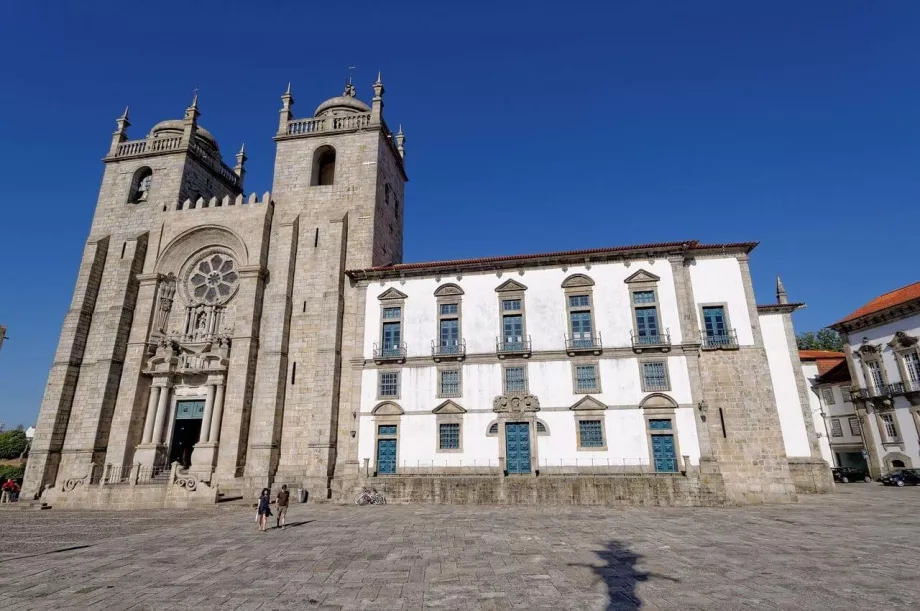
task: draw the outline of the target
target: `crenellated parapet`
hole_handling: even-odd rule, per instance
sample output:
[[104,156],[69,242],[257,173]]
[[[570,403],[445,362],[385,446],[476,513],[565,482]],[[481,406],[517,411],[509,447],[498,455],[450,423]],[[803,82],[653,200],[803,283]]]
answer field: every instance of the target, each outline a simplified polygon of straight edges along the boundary
[[240,194],[235,197],[225,196],[223,198],[211,197],[208,201],[201,197],[196,200],[187,199],[183,202],[176,203],[175,211],[184,212],[195,210],[200,211],[209,209],[228,208],[243,210],[257,210],[262,208],[263,206],[272,207],[273,205],[270,192],[265,192],[260,199],[255,193],[250,194],[247,198]]

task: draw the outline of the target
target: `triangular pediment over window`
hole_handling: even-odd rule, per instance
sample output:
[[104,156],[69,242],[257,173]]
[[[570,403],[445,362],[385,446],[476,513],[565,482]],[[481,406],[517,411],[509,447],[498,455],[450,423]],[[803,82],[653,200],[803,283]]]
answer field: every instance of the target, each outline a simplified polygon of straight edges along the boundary
[[527,287],[513,279],[509,279],[496,288],[496,292],[524,291]]
[[385,292],[378,296],[378,300],[402,300],[407,298],[407,295],[398,290],[394,288],[388,288]]
[[661,278],[651,273],[644,270],[639,270],[624,280],[625,283],[635,283],[658,282]]
[[586,396],[569,408],[572,410],[578,411],[587,410],[605,410],[608,408],[605,404],[590,396]]
[[436,407],[431,413],[438,414],[461,414],[466,413],[466,410],[459,405],[452,401],[448,400]]

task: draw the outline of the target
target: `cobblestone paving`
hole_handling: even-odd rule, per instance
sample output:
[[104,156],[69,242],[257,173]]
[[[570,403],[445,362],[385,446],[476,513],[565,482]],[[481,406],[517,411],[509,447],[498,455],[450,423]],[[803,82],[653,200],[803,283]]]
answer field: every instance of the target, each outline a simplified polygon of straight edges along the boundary
[[391,506],[379,507],[293,506],[288,529],[257,533],[253,511],[246,509],[112,513],[51,511],[0,513],[6,545],[0,558],[0,607],[20,609],[378,609],[558,609],[920,609],[920,489],[890,489],[868,484],[850,484],[834,495],[804,498],[799,504],[735,509],[625,509],[538,507]]

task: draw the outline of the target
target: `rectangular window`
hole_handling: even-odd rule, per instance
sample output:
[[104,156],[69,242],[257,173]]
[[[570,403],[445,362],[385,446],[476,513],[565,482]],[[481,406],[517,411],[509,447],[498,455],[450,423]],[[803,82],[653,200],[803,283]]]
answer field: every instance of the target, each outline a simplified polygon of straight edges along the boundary
[[896,424],[894,419],[894,415],[890,413],[884,413],[879,415],[883,424],[886,440],[891,441],[898,440],[899,436]]
[[521,299],[511,299],[509,300],[502,300],[502,310],[507,312],[510,311],[521,311]]
[[658,361],[654,362],[645,362],[642,364],[643,368],[643,374],[645,389],[646,392],[665,391],[669,390],[669,386],[666,371],[666,365],[664,361]]
[[904,359],[905,367],[909,381],[915,383],[920,383],[920,356],[915,352],[905,354]]
[[460,423],[441,423],[439,426],[439,450],[460,449]]
[[642,307],[635,309],[637,338],[639,344],[657,344],[659,340],[658,313],[656,307]]
[[447,315],[458,315],[458,304],[440,304],[440,313],[442,316]]
[[654,291],[634,291],[633,294],[633,303],[638,304],[655,303],[655,295]]
[[590,365],[576,365],[576,392],[597,392],[598,386],[597,366],[592,364]]
[[603,438],[602,424],[600,420],[579,420],[579,430],[580,444],[582,448],[599,447],[604,447]]
[[850,386],[839,386],[840,393],[842,398],[842,402],[846,403],[851,401],[850,390]]
[[445,397],[460,397],[460,370],[442,370],[440,373],[440,396]]
[[383,319],[399,319],[401,316],[401,307],[387,307],[383,309]]
[[379,373],[379,396],[382,398],[395,398],[399,396],[399,371],[391,371],[383,372],[383,371]]
[[510,350],[523,349],[523,317],[520,315],[505,315],[503,318],[503,339],[506,349]]
[[833,389],[829,387],[824,387],[822,391],[823,398],[825,405],[835,405],[835,400],[834,396]]
[[831,420],[831,437],[841,437],[843,436],[841,424],[840,420],[836,418]]
[[702,308],[704,327],[706,338],[719,340],[728,336],[725,315],[724,306],[707,306]]
[[672,430],[672,423],[670,419],[650,419],[648,422],[648,428],[654,430]]
[[378,436],[395,436],[397,433],[397,425],[378,425]]
[[570,323],[572,338],[575,343],[575,347],[591,347],[592,343],[592,317],[590,311],[576,311],[570,313]]
[[574,295],[569,297],[569,306],[574,308],[577,307],[589,307],[589,295]]
[[867,366],[870,376],[870,382],[873,390],[880,391],[884,388],[884,380],[881,369],[881,365],[879,361],[868,361]]
[[505,377],[505,394],[522,393],[526,392],[526,385],[525,368],[521,367],[509,367],[504,369]]
[[[458,347],[460,342],[459,333],[459,319],[442,319],[440,322],[440,347],[449,349]],[[440,352],[455,352],[452,350],[443,350]]]
[[861,436],[861,434],[859,426],[858,419],[852,416],[849,420],[849,425],[852,436]]

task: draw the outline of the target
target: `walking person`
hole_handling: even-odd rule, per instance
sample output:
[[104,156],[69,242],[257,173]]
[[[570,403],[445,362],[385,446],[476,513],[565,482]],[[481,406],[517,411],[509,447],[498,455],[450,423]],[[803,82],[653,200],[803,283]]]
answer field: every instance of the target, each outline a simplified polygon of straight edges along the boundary
[[276,502],[278,515],[277,516],[276,525],[278,528],[285,529],[286,515],[289,503],[289,492],[286,485],[282,485],[281,489],[277,495]]
[[260,532],[266,532],[267,524],[268,517],[272,515],[270,508],[270,488],[263,488],[259,498],[258,508],[259,528]]

